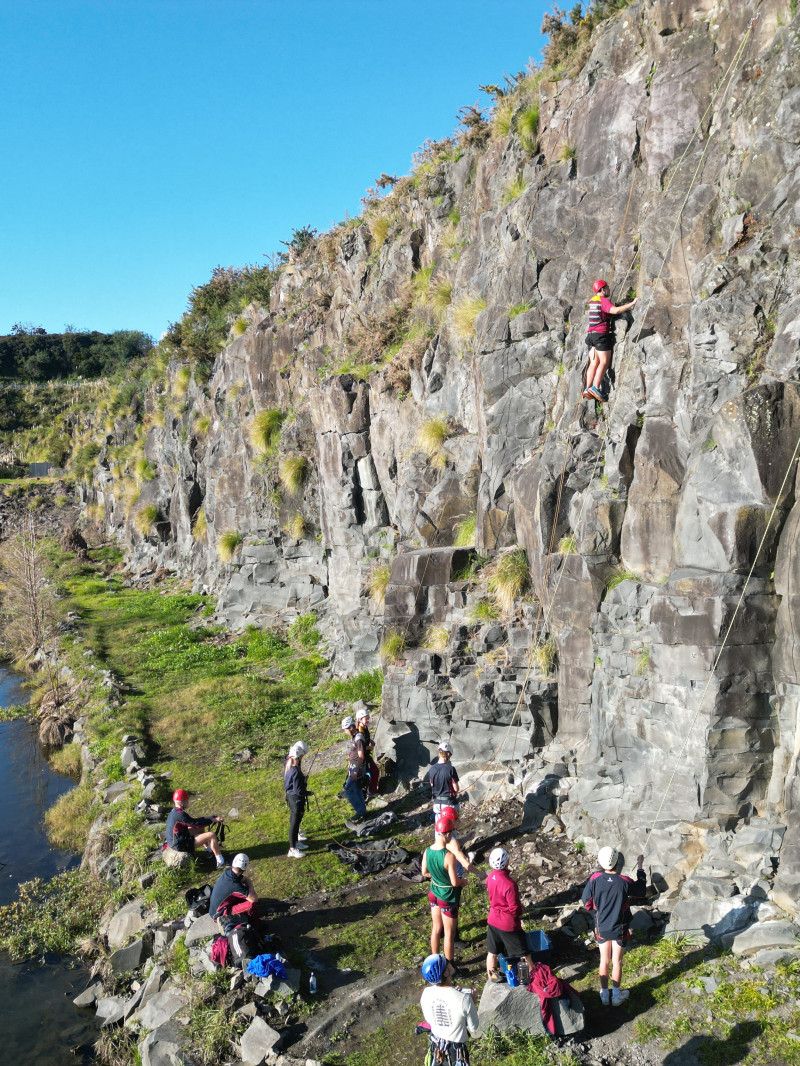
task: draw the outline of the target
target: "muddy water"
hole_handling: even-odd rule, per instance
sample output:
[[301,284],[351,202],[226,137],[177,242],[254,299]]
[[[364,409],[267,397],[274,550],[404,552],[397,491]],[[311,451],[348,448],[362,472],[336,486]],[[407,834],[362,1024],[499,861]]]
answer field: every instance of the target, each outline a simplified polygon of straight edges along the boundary
[[[86,970],[67,959],[51,956],[32,964],[14,964],[0,952],[0,1061],[18,1066],[72,1066],[89,1061],[91,1045],[97,1036],[91,1013],[76,1010],[71,1001],[89,983]],[[35,725],[27,721],[0,722],[0,906],[14,899],[18,884],[36,877],[47,878],[78,863],[78,856],[50,848],[43,827],[44,811],[74,783],[51,770],[39,747]],[[0,707],[24,703],[27,699],[17,676],[0,666]]]

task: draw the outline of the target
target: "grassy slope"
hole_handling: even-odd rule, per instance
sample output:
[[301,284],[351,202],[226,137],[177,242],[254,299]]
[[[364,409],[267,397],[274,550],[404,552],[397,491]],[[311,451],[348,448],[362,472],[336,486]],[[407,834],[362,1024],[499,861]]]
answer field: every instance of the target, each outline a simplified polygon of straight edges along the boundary
[[[124,732],[134,732],[147,740],[149,761],[155,771],[170,771],[173,785],[187,788],[193,794],[192,811],[225,814],[234,806],[240,817],[230,823],[226,850],[246,850],[253,861],[253,878],[260,893],[285,897],[348,883],[351,874],[325,849],[332,830],[337,832],[350,807],[336,796],[344,776],[339,768],[316,772],[310,759],[316,801],[304,822],[312,841],[308,858],[301,863],[286,858],[288,813],[284,802],[281,773],[283,754],[291,741],[304,736],[313,750],[339,739],[339,714],[325,716],[322,703],[331,694],[345,698],[376,689],[375,678],[361,678],[352,686],[316,684],[324,659],[316,649],[316,633],[300,635],[306,646],[294,647],[275,632],[251,631],[235,639],[207,624],[204,618],[213,606],[206,598],[171,589],[144,591],[123,588],[116,574],[104,580],[90,565],[62,564],[61,580],[84,624],[79,646],[93,649],[98,667],[109,669],[130,688],[122,707],[111,714],[98,711],[92,717],[92,728],[102,752],[114,759]],[[233,754],[246,745],[256,752],[256,761],[242,766],[234,761]]]

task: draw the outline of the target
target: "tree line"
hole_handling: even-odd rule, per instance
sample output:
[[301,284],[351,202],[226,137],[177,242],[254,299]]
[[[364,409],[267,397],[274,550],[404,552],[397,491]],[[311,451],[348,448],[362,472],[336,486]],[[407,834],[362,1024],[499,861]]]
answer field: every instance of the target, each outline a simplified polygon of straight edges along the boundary
[[90,378],[101,377],[123,366],[133,359],[147,355],[153,347],[152,337],[137,330],[122,330],[107,334],[96,331],[69,330],[61,334],[49,333],[42,328],[15,324],[10,335],[0,336],[0,378],[40,381],[77,377]]

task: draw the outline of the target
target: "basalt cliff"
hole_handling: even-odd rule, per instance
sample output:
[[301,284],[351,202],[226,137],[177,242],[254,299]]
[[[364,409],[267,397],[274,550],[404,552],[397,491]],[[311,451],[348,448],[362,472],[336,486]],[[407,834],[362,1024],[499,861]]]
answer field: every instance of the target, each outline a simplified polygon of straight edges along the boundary
[[[234,627],[283,623],[313,610],[325,634],[336,672],[384,667],[378,743],[408,781],[418,776],[442,736],[452,739],[457,766],[475,798],[500,790],[523,799],[531,825],[550,809],[588,846],[613,836],[634,855],[647,840],[648,860],[674,885],[724,842],[731,862],[754,876],[778,868],[774,894],[795,911],[800,869],[800,673],[797,461],[800,436],[800,64],[800,24],[785,1],[639,0],[598,26],[580,74],[531,76],[501,96],[489,127],[474,113],[458,139],[425,146],[411,175],[368,203],[364,214],[311,241],[280,271],[267,306],[250,305],[205,379],[176,359],[133,410],[108,424],[84,499],[99,523],[125,545],[132,573],[165,566],[218,593],[218,614]],[[587,299],[597,277],[608,278],[617,304],[633,289],[639,303],[620,324],[608,404],[582,399]],[[124,500],[124,455],[143,425],[144,461],[139,498]],[[503,611],[491,593],[505,590],[502,562],[522,583]]]

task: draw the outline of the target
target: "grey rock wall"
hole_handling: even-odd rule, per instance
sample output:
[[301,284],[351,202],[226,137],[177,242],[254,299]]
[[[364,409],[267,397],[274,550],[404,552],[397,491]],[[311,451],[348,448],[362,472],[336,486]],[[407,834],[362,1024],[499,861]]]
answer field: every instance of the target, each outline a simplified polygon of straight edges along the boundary
[[[635,851],[649,831],[654,864],[686,871],[707,846],[708,834],[761,816],[791,823],[798,805],[797,511],[793,460],[800,427],[800,189],[798,27],[781,3],[640,0],[600,27],[581,75],[541,84],[540,152],[529,158],[514,135],[450,153],[394,198],[389,235],[379,244],[366,221],[341,227],[284,271],[267,308],[249,308],[251,327],[221,353],[205,386],[192,382],[182,403],[149,398],[166,413],[147,434],[146,453],[158,470],[139,498],[157,505],[161,519],[146,537],[136,532],[114,473],[102,454],[92,492],[137,570],[164,565],[219,593],[220,612],[232,625],[284,623],[309,610],[318,612],[338,672],[375,666],[384,629],[400,630],[408,643],[398,662],[387,665],[379,741],[409,781],[423,771],[439,738],[448,736],[475,795],[501,787],[520,794],[560,777],[559,813],[571,833],[592,842],[611,836]],[[486,590],[460,578],[452,547],[458,523],[475,514],[478,551],[489,557],[520,544],[527,552],[533,584],[513,612],[488,625],[470,614]],[[581,400],[586,298],[597,275],[609,278],[618,304],[633,285],[640,303],[618,330],[612,397],[604,407]],[[258,411],[287,411],[278,455],[303,454],[310,462],[301,495],[276,494],[276,463],[255,451],[248,431]],[[374,359],[377,340],[395,312],[429,331],[363,379],[351,364]],[[450,306],[440,318],[411,300],[409,285],[430,267],[453,287]],[[364,590],[370,571],[379,564],[392,567],[384,614]],[[432,418],[447,420],[448,437],[432,458],[419,445],[419,429]],[[231,528],[245,539],[229,566],[217,558],[216,540]],[[466,334],[455,312],[475,296],[486,304]],[[431,625],[447,630],[446,650],[421,647]],[[542,670],[532,652],[551,640],[553,666]],[[285,531],[298,512],[308,527],[299,539]],[[208,524],[205,539],[191,536],[201,506]],[[119,443],[134,431],[123,419],[108,438]],[[526,189],[510,200],[509,185],[521,176]],[[565,144],[575,157],[559,162]]]

